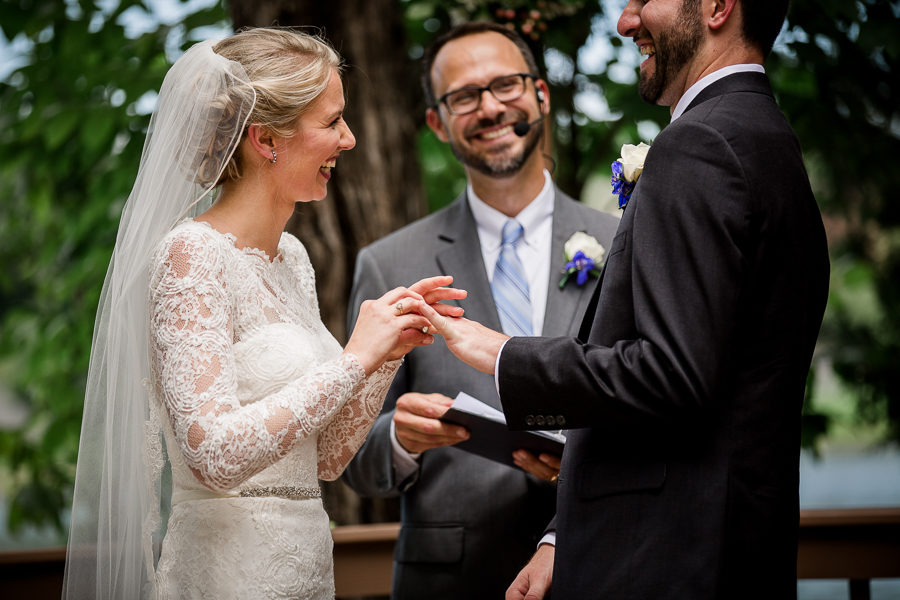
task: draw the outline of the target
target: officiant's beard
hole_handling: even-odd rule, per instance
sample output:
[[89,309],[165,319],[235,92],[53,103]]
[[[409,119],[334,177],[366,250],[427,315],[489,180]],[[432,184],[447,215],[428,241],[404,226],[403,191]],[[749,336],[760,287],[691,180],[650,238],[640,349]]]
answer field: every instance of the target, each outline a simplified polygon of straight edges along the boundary
[[[485,175],[493,177],[507,177],[518,173],[539,144],[543,134],[543,126],[533,126],[526,135],[525,145],[520,153],[511,156],[506,154],[495,156],[480,154],[463,147],[451,138],[449,144],[452,152],[461,163]],[[484,122],[479,125],[485,127],[497,124],[492,122]]]
[[663,94],[678,76],[680,72],[693,57],[702,42],[702,23],[699,3],[686,0],[681,6],[676,23],[669,29],[658,34],[654,39],[655,55],[654,53],[655,67],[651,76],[641,76],[638,87],[641,98],[649,103],[657,104]]

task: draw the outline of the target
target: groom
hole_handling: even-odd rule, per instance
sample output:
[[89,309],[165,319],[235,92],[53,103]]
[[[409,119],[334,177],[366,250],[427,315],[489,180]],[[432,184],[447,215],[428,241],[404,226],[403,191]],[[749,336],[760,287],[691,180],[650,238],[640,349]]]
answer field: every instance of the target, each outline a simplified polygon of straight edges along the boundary
[[782,25],[788,0],[630,0],[617,22],[620,35],[632,38],[646,58],[640,69],[639,93],[647,101],[671,107],[672,121],[654,141],[609,253],[600,289],[593,298],[578,338],[507,337],[472,321],[429,315],[454,353],[483,372],[495,372],[504,409],[511,428],[545,429],[549,417],[571,429],[562,462],[556,518],[557,546],[542,545],[508,591],[507,598],[541,598],[552,584],[553,599],[746,599],[795,597],[800,415],[808,369],[826,302],[829,268],[822,221],[805,172],[798,141],[776,105],[762,63]]

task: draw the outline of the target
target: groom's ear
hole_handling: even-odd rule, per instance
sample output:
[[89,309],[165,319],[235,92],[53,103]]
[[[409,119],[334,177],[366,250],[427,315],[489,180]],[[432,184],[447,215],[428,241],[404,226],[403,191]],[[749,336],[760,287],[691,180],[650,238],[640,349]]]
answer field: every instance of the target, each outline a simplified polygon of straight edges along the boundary
[[446,142],[449,140],[444,123],[440,117],[438,110],[439,109],[429,108],[426,111],[426,122],[429,127],[441,141]]
[[707,23],[710,29],[717,30],[722,28],[729,20],[739,0],[707,0],[706,6],[711,6],[711,11]]

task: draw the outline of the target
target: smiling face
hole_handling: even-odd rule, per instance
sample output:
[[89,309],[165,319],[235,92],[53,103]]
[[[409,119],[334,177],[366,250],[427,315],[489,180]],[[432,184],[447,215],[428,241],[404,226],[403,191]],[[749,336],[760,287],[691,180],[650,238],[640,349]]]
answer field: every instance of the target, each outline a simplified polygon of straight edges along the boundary
[[332,71],[327,87],[304,114],[297,121],[296,134],[289,138],[279,140],[276,144],[277,161],[272,170],[279,174],[278,195],[293,202],[320,200],[327,195],[327,184],[331,177],[331,172],[341,151],[352,149],[355,145],[355,138],[343,118],[344,100],[343,89],[340,77],[336,71]]
[[[536,97],[536,90],[541,90],[546,98],[547,90],[543,81],[527,79],[525,93],[520,97],[507,103],[500,102],[489,92],[482,92],[480,109],[465,115],[451,115],[443,104],[434,109],[429,109],[426,117],[429,125],[440,139],[449,143],[454,154],[464,165],[482,174],[494,177],[510,176],[518,172],[532,155],[542,136],[543,127],[533,126],[523,138],[513,132],[514,123],[525,121],[532,122],[543,113]],[[442,47],[435,58],[431,74],[435,97],[469,86],[485,87],[497,77],[530,71],[522,54],[512,41],[495,32],[482,32],[451,40]],[[542,109],[548,109],[546,101]]]
[[703,28],[699,2],[695,0],[629,0],[618,22],[618,31],[621,36],[633,38],[643,56],[647,57],[642,63],[640,69],[639,93],[645,101],[666,106],[674,105],[684,91],[687,67],[696,54],[703,40]]

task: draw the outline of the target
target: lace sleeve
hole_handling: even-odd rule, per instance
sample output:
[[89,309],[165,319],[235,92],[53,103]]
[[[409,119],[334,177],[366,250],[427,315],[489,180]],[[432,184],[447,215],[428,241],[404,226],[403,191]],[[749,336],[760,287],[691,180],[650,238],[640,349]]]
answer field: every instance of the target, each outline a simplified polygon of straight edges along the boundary
[[386,363],[359,384],[352,397],[340,410],[336,416],[319,435],[317,448],[318,458],[318,477],[324,480],[334,480],[338,478],[364,441],[376,418],[380,413],[387,392],[402,361],[397,360]]
[[366,375],[357,358],[349,354],[324,364],[265,398],[242,407],[236,397],[236,383],[232,342],[231,304],[224,275],[225,256],[206,240],[187,236],[171,238],[157,253],[152,270],[150,292],[150,337],[155,389],[165,408],[181,451],[187,463],[200,482],[213,490],[222,491],[233,488],[284,456],[299,440],[316,432],[329,423]]

